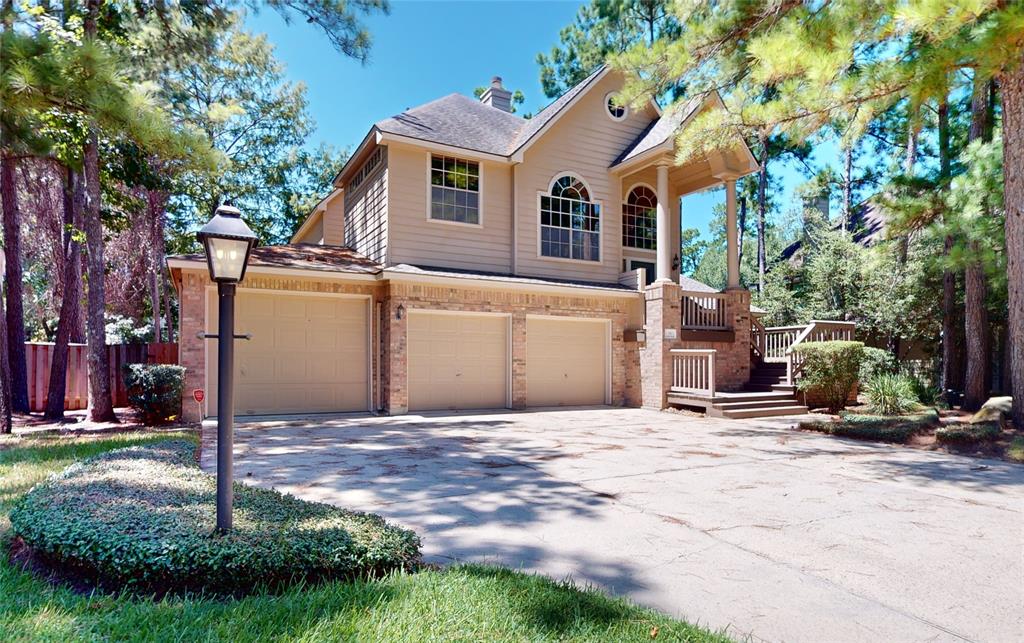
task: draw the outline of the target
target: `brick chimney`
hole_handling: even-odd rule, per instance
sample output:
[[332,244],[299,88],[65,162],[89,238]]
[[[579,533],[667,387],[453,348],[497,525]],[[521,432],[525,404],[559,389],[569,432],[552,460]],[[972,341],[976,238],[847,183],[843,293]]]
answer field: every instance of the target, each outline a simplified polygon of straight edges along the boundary
[[502,78],[494,75],[489,86],[480,97],[480,101],[485,104],[496,108],[506,112],[511,112],[512,108],[511,99],[512,93],[505,89],[502,84]]

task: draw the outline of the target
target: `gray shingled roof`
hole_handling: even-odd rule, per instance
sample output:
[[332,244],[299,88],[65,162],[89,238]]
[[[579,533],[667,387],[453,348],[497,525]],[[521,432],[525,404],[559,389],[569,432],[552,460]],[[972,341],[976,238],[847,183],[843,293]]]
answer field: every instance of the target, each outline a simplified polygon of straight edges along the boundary
[[674,105],[665,110],[661,117],[651,122],[648,126],[628,148],[613,162],[612,167],[629,160],[664,143],[677,133],[680,127],[703,103],[704,95],[693,97],[684,103]]
[[[259,266],[304,269],[329,272],[351,272],[369,274],[378,274],[382,268],[380,264],[347,247],[309,244],[283,244],[254,247],[249,260],[249,266]],[[167,258],[188,261],[206,261],[205,254],[173,255]]]
[[381,131],[446,145],[499,155],[507,155],[509,148],[526,121],[519,117],[460,94],[452,94],[375,123],[375,127]]
[[381,131],[425,141],[504,156],[509,156],[526,144],[531,138],[558,115],[566,105],[585,90],[607,68],[603,65],[586,78],[539,112],[530,119],[525,119],[484,104],[477,100],[456,93],[416,107],[376,123],[374,127]]

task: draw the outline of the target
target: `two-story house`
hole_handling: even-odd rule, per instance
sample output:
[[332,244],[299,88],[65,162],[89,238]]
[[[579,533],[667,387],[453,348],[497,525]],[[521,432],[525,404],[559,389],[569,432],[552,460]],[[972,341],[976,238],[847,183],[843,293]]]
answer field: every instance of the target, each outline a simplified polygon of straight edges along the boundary
[[[520,408],[565,405],[624,405],[663,408],[670,403],[733,403],[721,392],[741,390],[750,381],[751,365],[769,341],[750,316],[750,294],[740,287],[736,235],[736,180],[758,168],[744,141],[737,139],[731,153],[715,153],[685,165],[675,164],[675,134],[702,110],[723,108],[717,95],[702,96],[665,112],[653,101],[638,109],[619,106],[612,98],[623,82],[617,72],[603,66],[529,120],[511,113],[510,94],[496,77],[479,101],[454,93],[374,124],[334,181],[335,190],[320,203],[287,245],[257,247],[238,295],[237,328],[253,336],[236,347],[236,406],[240,414],[365,411],[395,414],[439,409]],[[679,275],[680,196],[722,184],[727,194],[729,287],[721,293]],[[180,361],[188,370],[188,389],[205,388],[207,413],[216,409],[215,345],[196,336],[216,329],[216,294],[201,256],[182,256],[167,261],[180,296]],[[762,400],[792,412],[795,402],[784,392],[766,392]],[[194,404],[184,404],[188,418],[198,415]]]

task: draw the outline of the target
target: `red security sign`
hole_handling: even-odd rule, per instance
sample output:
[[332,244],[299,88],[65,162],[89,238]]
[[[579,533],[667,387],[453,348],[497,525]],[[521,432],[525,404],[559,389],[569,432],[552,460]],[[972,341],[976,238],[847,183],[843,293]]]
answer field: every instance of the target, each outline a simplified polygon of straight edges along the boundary
[[202,403],[205,398],[205,394],[203,389],[194,389],[192,393],[194,398],[197,403]]

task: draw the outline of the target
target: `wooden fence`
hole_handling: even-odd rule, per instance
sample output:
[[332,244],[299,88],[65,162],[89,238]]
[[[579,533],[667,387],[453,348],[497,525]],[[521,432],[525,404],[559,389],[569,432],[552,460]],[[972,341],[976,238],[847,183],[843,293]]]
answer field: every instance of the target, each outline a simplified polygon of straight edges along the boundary
[[[176,364],[178,360],[178,344],[164,343],[107,345],[110,366],[111,391],[114,407],[127,406],[127,392],[124,385],[123,368],[125,364],[144,363]],[[53,343],[26,343],[27,376],[30,410],[44,411],[47,403]],[[65,410],[85,409],[87,405],[88,387],[87,347],[83,344],[70,344],[69,349],[65,399]]]

